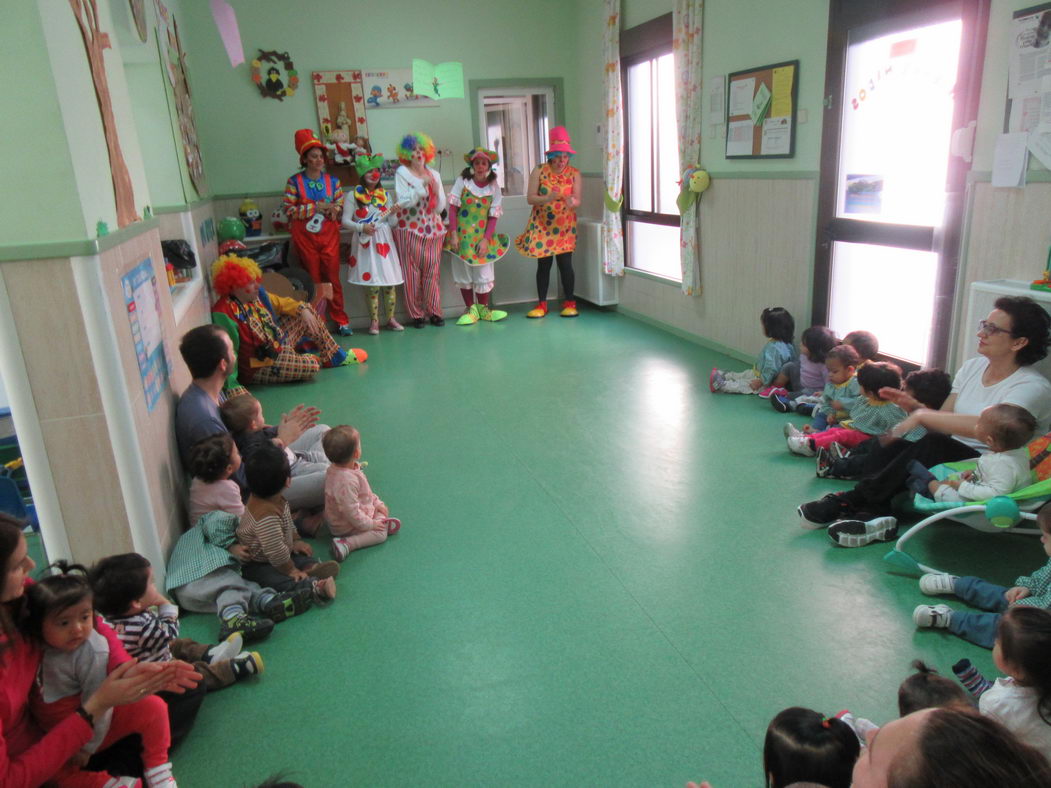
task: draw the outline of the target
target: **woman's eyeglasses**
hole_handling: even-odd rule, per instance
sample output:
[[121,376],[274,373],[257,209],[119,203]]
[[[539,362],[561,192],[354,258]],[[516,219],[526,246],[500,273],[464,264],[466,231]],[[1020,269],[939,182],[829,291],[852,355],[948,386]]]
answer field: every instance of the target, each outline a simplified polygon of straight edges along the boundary
[[1009,334],[1013,333],[1008,329],[1002,328],[986,320],[980,320],[978,324],[978,333],[988,336],[994,336],[1001,333]]

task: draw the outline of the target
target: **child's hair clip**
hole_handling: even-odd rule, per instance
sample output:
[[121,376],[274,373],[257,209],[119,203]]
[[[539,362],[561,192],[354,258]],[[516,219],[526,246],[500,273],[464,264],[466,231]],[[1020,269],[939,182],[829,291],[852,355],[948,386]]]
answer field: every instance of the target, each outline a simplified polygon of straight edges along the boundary
[[830,728],[830,718],[826,716],[822,716],[822,727],[826,729]]

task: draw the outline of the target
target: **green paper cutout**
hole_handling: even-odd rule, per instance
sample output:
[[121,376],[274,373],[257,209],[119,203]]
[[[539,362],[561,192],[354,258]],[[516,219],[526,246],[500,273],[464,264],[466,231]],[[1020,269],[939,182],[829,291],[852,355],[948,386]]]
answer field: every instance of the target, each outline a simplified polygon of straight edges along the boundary
[[415,94],[435,99],[464,98],[463,66],[461,62],[444,62],[436,65],[424,60],[413,58],[412,65],[413,86]]

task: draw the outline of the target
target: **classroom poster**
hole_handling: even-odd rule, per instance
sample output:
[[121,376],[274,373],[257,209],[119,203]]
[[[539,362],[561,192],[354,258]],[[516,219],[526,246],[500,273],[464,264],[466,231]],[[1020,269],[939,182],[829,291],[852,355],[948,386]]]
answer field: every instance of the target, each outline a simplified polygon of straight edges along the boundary
[[163,340],[160,299],[151,258],[147,257],[131,271],[123,276],[121,282],[147,406],[148,410],[152,412],[161,395],[168,387],[170,363]]
[[361,71],[361,77],[366,97],[366,110],[407,108],[438,107],[438,102],[432,98],[417,93],[414,89],[412,68],[401,69]]

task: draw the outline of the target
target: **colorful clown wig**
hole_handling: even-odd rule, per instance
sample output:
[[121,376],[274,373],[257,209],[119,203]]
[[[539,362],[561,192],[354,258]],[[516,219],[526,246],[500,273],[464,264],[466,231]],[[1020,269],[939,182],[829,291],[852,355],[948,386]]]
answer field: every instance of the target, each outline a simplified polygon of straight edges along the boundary
[[413,132],[404,136],[397,147],[396,153],[400,162],[407,165],[411,162],[413,152],[418,148],[423,150],[425,162],[429,163],[433,160],[436,150],[432,139],[427,135],[421,132]]
[[473,163],[474,159],[479,157],[487,159],[491,166],[498,164],[499,160],[496,150],[486,149],[482,147],[477,147],[472,149],[464,155],[464,161],[469,165]]
[[221,256],[213,263],[211,270],[213,288],[221,296],[226,296],[235,290],[245,287],[254,282],[260,281],[262,276],[261,270],[255,261],[250,258],[230,254]]

